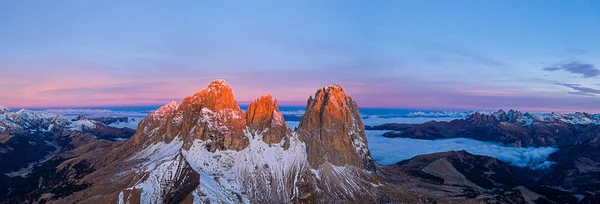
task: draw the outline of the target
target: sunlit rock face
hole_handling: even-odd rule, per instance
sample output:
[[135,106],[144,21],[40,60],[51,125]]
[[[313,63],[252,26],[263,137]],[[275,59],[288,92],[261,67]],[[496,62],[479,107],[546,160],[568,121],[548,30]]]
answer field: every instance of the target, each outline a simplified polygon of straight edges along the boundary
[[244,132],[246,125],[244,114],[235,100],[231,89],[224,80],[215,80],[210,83],[208,87],[190,96],[186,97],[180,105],[173,102],[166,105],[151,114],[141,122],[134,140],[136,144],[147,143],[148,140],[154,143],[163,141],[168,143],[178,136],[186,141],[185,147],[189,147],[190,143],[195,139],[199,139],[208,142],[207,149],[212,152],[219,150],[239,150],[243,149],[248,145],[249,141]]
[[207,149],[212,152],[216,150],[239,150],[243,149],[248,145],[249,141],[244,132],[246,125],[244,115],[234,98],[232,90],[224,80],[213,80],[207,88],[191,96],[186,97],[180,107],[179,111],[182,112],[182,120],[181,133],[188,133],[195,138],[211,142],[207,145]]
[[279,143],[283,140],[288,133],[284,120],[283,116],[280,112],[277,105],[277,100],[273,100],[272,96],[269,94],[265,94],[254,101],[249,105],[248,109],[245,114],[246,122],[248,128],[256,133],[262,133],[264,130],[263,137],[263,141],[270,144]]
[[311,166],[315,168],[327,162],[337,166],[351,165],[357,167],[369,170],[374,170],[374,164],[367,146],[367,141],[364,132],[364,126],[360,117],[357,103],[352,97],[346,94],[341,86],[337,85],[331,85],[318,90],[313,97],[308,99],[306,111],[299,124],[298,131],[300,138],[307,144],[308,160]]

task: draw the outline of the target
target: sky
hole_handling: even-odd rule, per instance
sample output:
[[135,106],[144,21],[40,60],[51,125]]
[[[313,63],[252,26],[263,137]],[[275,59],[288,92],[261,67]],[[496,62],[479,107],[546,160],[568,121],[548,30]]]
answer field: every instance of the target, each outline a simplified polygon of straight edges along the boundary
[[202,89],[213,79],[225,79],[232,88],[238,102],[246,103],[268,91],[283,105],[305,105],[306,99],[322,86],[340,84],[356,99],[361,107],[384,107],[437,110],[484,110],[511,109],[548,112],[600,111],[600,1],[589,0],[561,1],[548,0],[426,1],[335,1],[176,1],[60,1],[0,0],[0,105],[12,107],[73,107],[154,105],[177,101]]

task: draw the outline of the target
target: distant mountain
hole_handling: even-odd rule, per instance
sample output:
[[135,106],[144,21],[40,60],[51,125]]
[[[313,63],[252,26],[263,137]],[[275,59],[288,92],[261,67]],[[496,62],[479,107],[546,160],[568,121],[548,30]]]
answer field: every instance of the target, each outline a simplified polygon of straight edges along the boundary
[[499,142],[521,147],[538,146],[566,146],[586,143],[592,141],[600,141],[600,116],[586,113],[564,114],[532,114],[511,110],[507,112],[501,110],[488,114],[475,112],[465,119],[459,119],[448,122],[439,122],[433,121],[417,125],[404,126],[397,124],[387,124],[380,127],[372,127],[382,129],[402,126],[404,128],[399,131],[392,131],[383,135],[387,137],[400,137],[420,139],[463,138],[471,138],[477,140]]
[[[0,203],[481,203],[570,202],[578,199],[570,192],[540,186],[509,166],[493,158],[470,155],[465,152],[442,153],[417,157],[398,165],[382,166],[372,159],[356,101],[338,85],[323,87],[308,99],[306,108],[296,131],[288,129],[276,101],[268,94],[261,96],[250,104],[246,112],[242,111],[235,100],[231,89],[224,80],[215,80],[204,89],[184,99],[182,103],[171,102],[154,111],[141,121],[134,135],[125,141],[115,142],[99,139],[95,135],[109,138],[122,132],[104,132],[101,123],[81,117],[73,121],[56,120],[65,122],[55,126],[61,134],[54,137],[65,138],[64,146],[58,154],[37,167],[24,177],[0,177]],[[49,129],[46,121],[35,125],[40,131]],[[22,130],[31,133],[31,128]]]
[[5,174],[12,177],[17,176],[23,176],[30,172],[34,166],[49,160],[61,152],[64,147],[67,146],[70,141],[69,135],[75,132],[94,135],[94,138],[110,140],[121,139],[125,139],[131,137],[135,131],[128,128],[115,128],[107,126],[100,122],[81,117],[71,120],[60,115],[37,111],[21,110],[14,112],[5,107],[0,107],[0,163],[0,173]]

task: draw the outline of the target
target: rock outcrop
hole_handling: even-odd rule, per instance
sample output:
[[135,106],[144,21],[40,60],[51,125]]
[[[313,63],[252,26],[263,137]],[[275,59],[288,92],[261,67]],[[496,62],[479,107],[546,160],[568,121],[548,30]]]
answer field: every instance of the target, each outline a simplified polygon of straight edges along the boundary
[[[249,104],[247,112],[245,114],[246,124],[250,130],[256,133],[262,133],[263,137],[263,141],[270,144],[279,143],[283,140],[288,132],[283,116],[280,112],[277,105],[277,100],[273,100],[272,96],[269,94],[265,94]],[[263,131],[267,131],[263,133]]]
[[317,91],[314,96],[308,99],[306,111],[299,124],[298,131],[301,140],[305,142],[307,146],[308,158],[310,164],[314,169],[327,162],[339,166],[349,165],[370,170],[374,170],[374,164],[367,146],[367,141],[364,132],[364,126],[359,115],[358,106],[355,100],[344,92],[343,88],[339,85],[331,85],[323,88]]
[[192,95],[185,98],[181,104],[172,102],[160,108],[141,121],[138,127],[138,131],[134,137],[134,142],[138,147],[141,143],[145,146],[163,141],[169,144],[175,137],[179,136],[186,141],[186,147],[189,147],[194,139],[198,139],[208,142],[207,148],[212,152],[219,150],[239,150],[243,149],[248,145],[249,141],[244,132],[246,125],[244,114],[235,100],[231,89],[224,80],[215,80],[210,83],[208,87]]
[[164,142],[168,143],[172,141],[176,135],[176,127],[173,126],[178,122],[176,121],[172,121],[180,105],[176,101],[171,101],[150,114],[138,124],[138,127],[136,132],[132,139],[133,144],[137,146],[153,144],[160,142]]
[[189,133],[195,138],[205,141],[211,141],[207,148],[213,152],[217,150],[239,150],[243,149],[248,145],[249,141],[243,132],[246,127],[244,115],[234,98],[232,90],[224,80],[213,80],[207,88],[191,96],[186,97],[178,110],[182,116],[182,121],[180,133],[185,134]]

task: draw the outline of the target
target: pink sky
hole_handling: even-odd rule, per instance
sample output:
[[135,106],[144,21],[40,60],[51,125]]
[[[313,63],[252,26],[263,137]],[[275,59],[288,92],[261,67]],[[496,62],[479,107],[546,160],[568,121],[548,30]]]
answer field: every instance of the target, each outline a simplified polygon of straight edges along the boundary
[[171,100],[180,101],[185,97],[205,88],[212,79],[225,78],[232,88],[238,102],[244,104],[265,93],[270,93],[283,105],[305,105],[306,99],[319,88],[331,84],[339,84],[358,101],[361,107],[374,107],[447,110],[482,110],[517,109],[525,111],[560,112],[572,112],[577,111],[600,112],[596,105],[589,97],[572,95],[568,97],[555,93],[502,88],[486,87],[473,88],[468,84],[457,82],[449,82],[442,86],[435,86],[409,79],[401,80],[381,78],[375,80],[369,79],[355,80],[346,76],[333,74],[336,70],[321,70],[321,75],[314,75],[315,72],[300,73],[274,70],[225,75],[221,74],[185,74],[184,70],[151,70],[133,77],[116,75],[97,69],[76,67],[70,70],[42,69],[36,70],[26,67],[21,67],[22,73],[16,72],[6,73],[11,76],[0,82],[3,86],[0,90],[0,104],[10,107],[23,107],[27,108],[44,107],[74,107],[158,105],[166,103]]
[[381,107],[452,110],[484,110],[515,109],[531,111],[573,112],[577,111],[600,112],[600,26],[600,1],[561,2],[497,1],[461,4],[449,1],[440,1],[435,4],[425,4],[419,1],[388,1],[375,3],[364,1],[315,3],[308,1],[279,3],[250,1],[233,5],[202,1],[193,1],[165,6],[164,2],[147,2],[143,4],[127,1],[106,2],[102,1],[41,1],[32,6],[25,1],[0,1],[0,105],[12,107],[74,107],[159,105],[174,100],[179,101],[205,87],[213,79],[226,79],[235,92],[237,100],[244,104],[268,91],[284,105],[305,105],[306,99],[322,86],[339,83],[364,107]]

